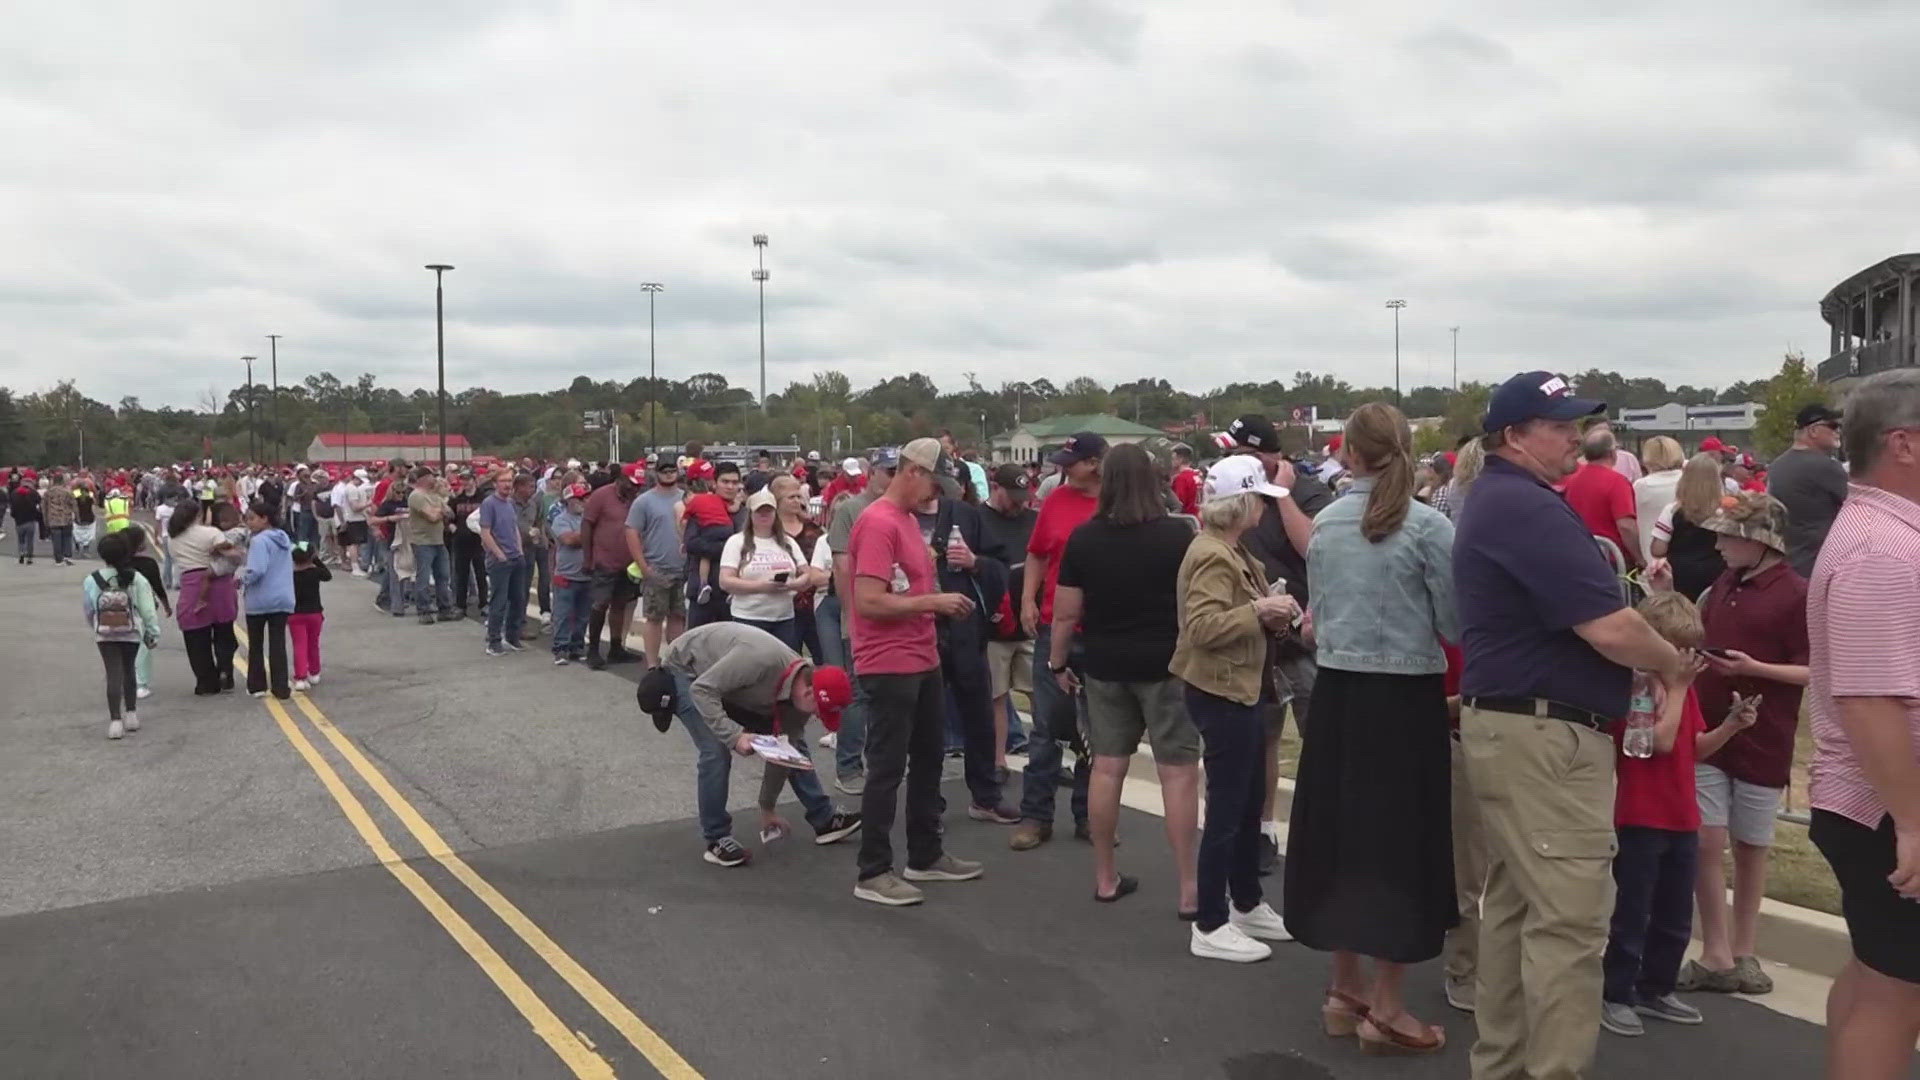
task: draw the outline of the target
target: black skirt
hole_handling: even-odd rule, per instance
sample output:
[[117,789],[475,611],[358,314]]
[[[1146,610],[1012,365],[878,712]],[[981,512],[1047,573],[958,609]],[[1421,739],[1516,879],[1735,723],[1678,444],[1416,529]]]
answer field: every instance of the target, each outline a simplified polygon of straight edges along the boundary
[[1457,924],[1451,830],[1450,745],[1443,676],[1366,673],[1321,667],[1307,714],[1290,818],[1284,882],[1284,919],[1296,939],[1314,949],[1350,951],[1381,960],[1412,964],[1440,954],[1445,933]]

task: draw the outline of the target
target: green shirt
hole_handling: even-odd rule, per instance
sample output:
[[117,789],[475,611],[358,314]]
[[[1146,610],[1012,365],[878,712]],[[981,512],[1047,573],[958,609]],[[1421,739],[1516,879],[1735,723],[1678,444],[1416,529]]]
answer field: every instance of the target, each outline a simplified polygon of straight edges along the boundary
[[[434,491],[415,488],[407,497],[408,514],[404,522],[407,542],[416,546],[444,545],[447,501],[443,496]],[[429,512],[438,510],[439,514],[438,520],[428,517]]]

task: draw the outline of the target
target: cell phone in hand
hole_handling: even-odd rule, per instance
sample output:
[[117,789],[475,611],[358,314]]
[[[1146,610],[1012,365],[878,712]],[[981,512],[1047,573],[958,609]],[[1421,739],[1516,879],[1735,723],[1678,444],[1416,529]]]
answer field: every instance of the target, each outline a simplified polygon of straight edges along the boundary
[[790,571],[778,571],[773,576],[773,581],[777,584],[786,584],[790,577]]
[[1720,659],[1727,660],[1731,660],[1730,650],[1725,648],[1712,648],[1702,647],[1699,651],[1704,654],[1713,656]]

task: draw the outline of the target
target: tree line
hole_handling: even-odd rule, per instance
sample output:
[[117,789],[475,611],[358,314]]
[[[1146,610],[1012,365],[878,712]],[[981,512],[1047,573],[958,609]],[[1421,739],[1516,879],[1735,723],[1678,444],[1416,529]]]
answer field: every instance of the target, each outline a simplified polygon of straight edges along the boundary
[[[1162,378],[1108,385],[1085,375],[1057,384],[1048,379],[1004,381],[991,389],[970,373],[944,390],[920,372],[893,376],[858,391],[841,371],[827,370],[770,395],[764,404],[719,373],[702,373],[683,380],[637,378],[626,382],[577,376],[564,389],[511,394],[476,386],[448,395],[448,432],[465,435],[476,451],[508,457],[605,457],[607,418],[620,427],[623,456],[634,457],[649,443],[678,446],[688,441],[784,443],[841,454],[947,429],[968,446],[1025,422],[1057,416],[1108,413],[1154,427],[1202,435],[1249,411],[1285,418],[1294,407],[1316,406],[1321,419],[1344,416],[1361,402],[1394,399],[1391,387],[1357,387],[1333,375],[1296,372],[1291,381],[1237,382],[1195,394]],[[111,404],[90,398],[69,378],[46,390],[21,394],[0,386],[0,464],[146,464],[211,457],[220,461],[299,460],[320,431],[435,433],[438,406],[433,389],[383,386],[372,372],[346,381],[328,371],[272,389],[259,383],[203,390],[195,408],[147,407],[131,395]],[[1775,378],[1734,382],[1718,390],[1592,369],[1572,377],[1580,393],[1605,399],[1614,409],[1650,407],[1673,401],[1694,405],[1764,399]],[[1458,390],[1424,385],[1407,391],[1401,406],[1409,417],[1443,417],[1444,422],[1422,433],[1422,451],[1451,445],[1452,435],[1473,429],[1491,387],[1471,381]],[[1802,360],[1791,393],[1818,395]]]

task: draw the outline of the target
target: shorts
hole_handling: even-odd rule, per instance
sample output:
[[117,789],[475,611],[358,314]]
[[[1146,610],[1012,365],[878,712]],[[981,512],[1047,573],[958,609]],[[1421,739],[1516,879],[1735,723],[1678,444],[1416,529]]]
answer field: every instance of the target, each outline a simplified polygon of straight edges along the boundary
[[1084,680],[1087,705],[1088,744],[1095,756],[1131,757],[1145,733],[1157,764],[1182,765],[1198,763],[1202,749],[1200,733],[1188,715],[1183,696],[1183,682],[1170,676],[1155,682],[1117,682],[1088,678]]
[[1696,762],[1696,791],[1702,826],[1727,828],[1735,841],[1757,847],[1772,847],[1774,839],[1776,819],[1784,789],[1764,787],[1733,778],[1715,766]]
[[662,619],[684,614],[685,604],[685,573],[668,573],[655,571],[644,577],[639,587],[644,617],[650,621]]
[[611,571],[595,570],[591,573],[590,596],[592,606],[598,609],[615,604],[624,605],[638,598],[640,594],[639,583],[633,581],[624,567]]
[[340,542],[346,545],[363,545],[369,542],[368,524],[364,521],[343,522],[339,528]]
[[1004,696],[1014,689],[1032,695],[1034,644],[1031,639],[1014,641],[991,640],[987,643],[986,654],[990,675],[992,697],[997,698]]
[[1901,897],[1887,880],[1895,865],[1895,834],[1891,815],[1883,815],[1879,827],[1871,829],[1851,819],[1829,811],[1813,809],[1809,835],[1829,864],[1841,890],[1841,909],[1849,931],[1853,953],[1861,963],[1879,973],[1906,982],[1920,984],[1920,904]]

